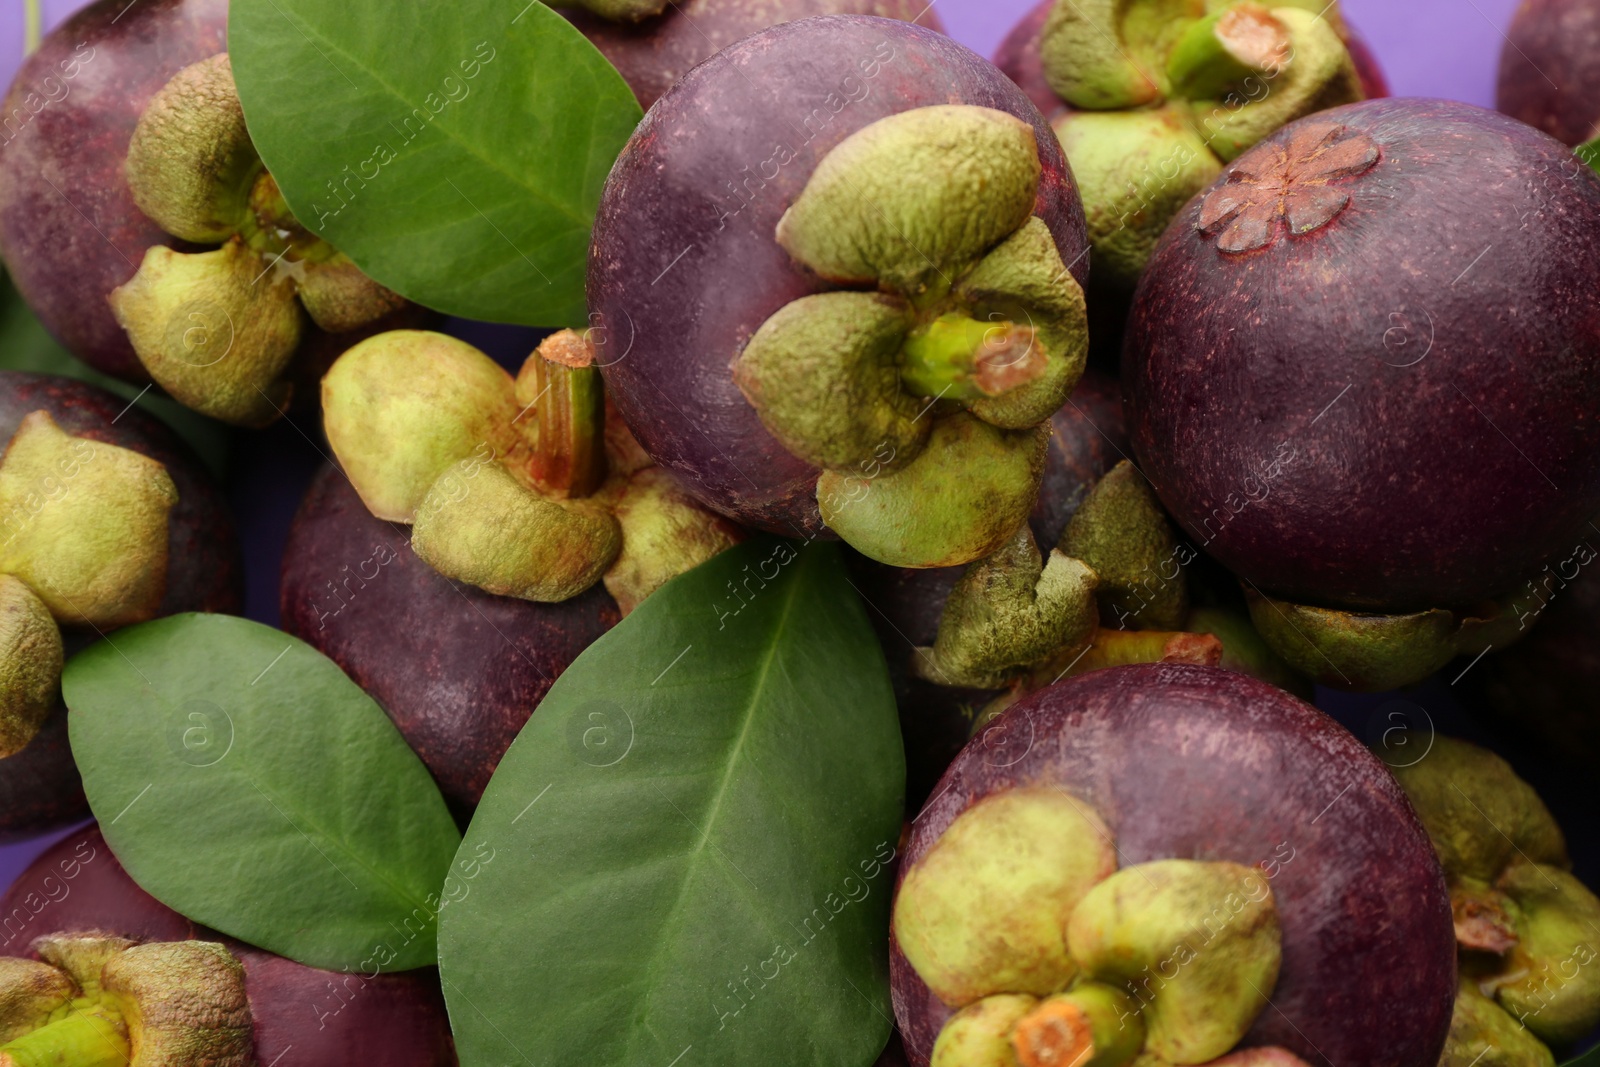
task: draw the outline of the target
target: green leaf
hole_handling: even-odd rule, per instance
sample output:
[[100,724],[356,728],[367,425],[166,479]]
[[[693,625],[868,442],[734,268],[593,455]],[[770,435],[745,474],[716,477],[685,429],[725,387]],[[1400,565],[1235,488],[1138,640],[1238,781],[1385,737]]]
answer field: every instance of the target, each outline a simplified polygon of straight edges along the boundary
[[71,743],[92,809],[118,858],[141,887],[183,915],[250,943],[315,967],[370,972],[417,968],[435,962],[438,893],[460,839],[435,783],[379,706],[317,650],[270,627],[228,616],[187,613],[123,629],[69,661],[63,679]]
[[893,698],[880,649],[833,544],[798,545],[761,538],[729,550],[654,593],[563,673],[502,761],[471,824],[441,909],[441,969],[462,1067],[711,1064],[867,1067],[884,1047],[890,1027],[886,960],[893,857],[902,816],[904,764]]
[[587,321],[583,285],[590,228],[605,177],[642,113],[622,77],[572,25],[544,5],[526,0],[463,0],[447,5],[397,3],[385,0],[234,0],[230,12],[230,53],[251,136],[299,221],[348,254],[368,275],[420,304],[468,318],[545,327],[580,326]]
[[182,437],[217,478],[225,475],[231,442],[229,427],[184,408],[169,398],[104,375],[75,358],[51,336],[18,293],[8,273],[0,269],[0,369],[58,375],[90,383],[138,404]]
[[1600,173],[1600,137],[1578,147],[1575,151],[1579,159],[1596,171]]
[[1600,1067],[1600,1045],[1596,1045],[1583,1054],[1566,1062],[1562,1067]]

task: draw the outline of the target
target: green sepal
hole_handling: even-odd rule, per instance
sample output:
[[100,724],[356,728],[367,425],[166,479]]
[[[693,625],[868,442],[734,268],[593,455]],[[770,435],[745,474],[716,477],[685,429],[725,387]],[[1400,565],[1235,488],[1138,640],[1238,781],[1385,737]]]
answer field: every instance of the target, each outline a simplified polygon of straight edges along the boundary
[[54,708],[59,694],[64,651],[60,630],[47,605],[20,579],[0,572],[0,759],[15,755],[28,745]]
[[1145,477],[1127,460],[1122,460],[1097,482],[1069,521],[1059,544],[1061,550],[1083,561],[1100,577],[1098,594],[1104,614],[1119,628],[1172,630],[1180,628],[1188,611],[1188,585],[1182,570],[1169,578],[1161,570],[1177,553],[1177,539]]
[[1295,670],[1331,687],[1357,691],[1386,691],[1418,682],[1449,662],[1458,653],[1460,624],[1452,613],[1438,608],[1405,615],[1381,615],[1317,607],[1272,599],[1249,588],[1245,590],[1252,622],[1269,647]]
[[[1146,41],[1141,21],[1170,25],[1172,37],[1182,30],[1182,20],[1200,15],[1199,5],[1181,0],[1058,0],[1050,11],[1038,43],[1045,76],[1052,90],[1074,109],[1105,110],[1139,107],[1158,101],[1165,95],[1163,51]],[[1153,17],[1143,18],[1139,8],[1154,8]]]
[[1600,900],[1570,872],[1555,866],[1518,860],[1502,875],[1496,887],[1514,902],[1518,943],[1509,954],[1503,979],[1496,981],[1495,998],[1502,1007],[1546,1043],[1563,1047],[1579,1040],[1600,1024],[1600,951]]
[[1048,439],[1046,430],[1004,431],[959,411],[936,420],[924,449],[911,463],[898,470],[872,475],[826,470],[818,477],[816,494],[823,521],[846,542],[869,557],[892,566],[927,568],[963,565],[997,552],[1026,519],[1036,499],[1043,472]]
[[913,658],[917,674],[943,685],[991,689],[1003,687],[1019,673],[1062,647],[1078,647],[1094,633],[1098,616],[1095,573],[1081,561],[1054,550],[1043,560],[1026,522],[998,553],[971,565],[946,598],[934,646]]
[[1526,1028],[1479,989],[1472,977],[1463,975],[1460,981],[1447,1039],[1438,1067],[1555,1067],[1555,1060],[1550,1050]]

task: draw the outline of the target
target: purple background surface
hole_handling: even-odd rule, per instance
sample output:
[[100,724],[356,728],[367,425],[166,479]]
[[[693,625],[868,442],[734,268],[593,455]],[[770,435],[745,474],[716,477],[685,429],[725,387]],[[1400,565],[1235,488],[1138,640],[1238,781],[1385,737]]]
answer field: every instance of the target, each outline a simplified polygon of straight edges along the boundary
[[[1491,106],[1495,71],[1515,0],[1342,0],[1346,17],[1369,41],[1389,77],[1394,94],[1445,97]],[[281,425],[260,434],[240,437],[232,457],[231,494],[246,541],[249,611],[250,616],[275,624],[278,561],[292,508],[320,456],[294,427]],[[987,57],[1034,0],[937,0],[937,8],[953,37]],[[1382,724],[1398,703],[1410,708],[1448,700],[1419,691],[1400,702],[1391,697],[1333,699],[1341,718],[1360,733],[1362,721]],[[23,0],[0,0],[0,75],[7,86],[23,54]],[[529,349],[527,332],[459,324],[451,330],[502,357],[519,362]],[[55,837],[0,848],[0,885],[5,885]],[[44,0],[45,31],[82,5],[78,0]]]

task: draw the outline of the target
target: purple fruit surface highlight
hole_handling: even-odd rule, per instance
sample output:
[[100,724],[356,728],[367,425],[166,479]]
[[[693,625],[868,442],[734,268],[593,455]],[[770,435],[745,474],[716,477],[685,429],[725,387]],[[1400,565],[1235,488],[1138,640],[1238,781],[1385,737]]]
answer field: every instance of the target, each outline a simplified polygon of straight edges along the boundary
[[[233,974],[235,981],[221,985],[233,998],[227,1016],[233,1020],[234,1059],[213,1047],[211,1060],[177,1053],[159,1061],[166,1067],[199,1067],[203,1064],[295,1062],[310,1067],[343,1067],[355,1063],[380,1063],[397,1067],[452,1067],[457,1061],[435,969],[389,974],[341,974],[306,966],[237,941],[193,923],[145,893],[118,863],[96,826],[74,832],[40,855],[0,899],[0,983],[43,976],[73,993],[36,961],[70,959],[65,949],[110,949],[113,956],[124,950],[184,962],[195,957],[213,962],[212,973]],[[128,994],[126,982],[113,1001],[138,1003],[142,990]],[[136,1031],[155,1021],[133,1017],[125,1027]],[[81,1002],[60,1014],[81,1018],[87,1005]],[[6,1029],[9,1020],[0,1014],[0,1030],[8,1041],[20,1036]],[[0,988],[0,1003],[11,1008],[10,989]],[[117,1019],[106,1029],[112,1041],[119,1040]],[[101,1059],[68,1059],[43,1062],[102,1063]],[[43,1028],[23,1037],[39,1043]],[[207,983],[194,992],[215,992],[217,985]],[[44,1040],[52,1052],[60,1040]]]
[[443,577],[413,552],[404,526],[374,518],[340,470],[328,466],[318,475],[298,511],[285,548],[280,603],[284,628],[328,656],[383,707],[434,776],[459,819],[469,817],[498,762],[557,676],[590,644],[622,617],[612,598],[599,586],[559,604],[536,603],[487,593]]
[[647,111],[684,73],[728,46],[756,32],[786,22],[821,15],[849,14],[877,16],[915,23],[935,31],[944,32],[934,6],[922,0],[689,0],[669,5],[657,15],[632,22],[607,18],[592,11],[564,9],[560,12],[580,30],[620,72]]
[[225,47],[227,5],[219,0],[165,0],[128,12],[125,4],[102,0],[56,29],[22,67],[5,102],[6,113],[29,116],[19,129],[8,127],[0,163],[0,245],[24,298],[68,349],[100,370],[139,384],[153,380],[186,406],[235,425],[260,426],[280,417],[290,400],[296,360],[334,336],[348,342],[379,321],[410,324],[426,314],[369,280],[344,256],[297,225],[256,154],[243,122]]
[[[149,573],[133,574],[114,569],[140,589],[143,602],[124,620],[192,611],[238,612],[242,605],[242,571],[231,512],[197,458],[162,424],[124,400],[93,386],[53,376],[4,371],[0,376],[0,439],[10,443],[0,464],[0,493],[7,501],[0,519],[6,534],[4,589],[15,589],[40,580],[46,601],[63,600],[52,611],[90,608],[82,585],[65,594],[66,576],[50,567],[67,559],[79,580],[90,557],[66,554],[82,507],[92,516],[115,505],[126,516],[123,480],[101,478],[101,469],[120,470],[132,458],[135,477],[159,476],[177,499],[163,506],[165,519]],[[16,738],[25,746],[0,759],[0,840],[26,837],[87,816],[88,809],[66,739],[66,707],[59,701],[59,675],[52,679],[39,710],[46,716]],[[10,483],[19,473],[9,467],[23,426],[38,427],[45,416],[63,437],[65,466],[53,466],[44,478],[24,471],[21,498]],[[120,625],[104,614],[55,615],[61,627],[61,655],[68,656]],[[37,540],[32,531],[49,531],[46,542],[18,557],[19,547]]]
[[[1013,1050],[1044,1015],[1072,1008],[1099,1024],[1118,997],[1130,999],[1147,1032],[1143,1050],[1172,1063],[1282,1063],[1284,1051],[1312,1065],[1385,1062],[1400,1067],[1435,1067],[1444,1044],[1456,991],[1455,942],[1445,876],[1414,810],[1386,767],[1330,718],[1270,685],[1230,671],[1186,665],[1144,664],[1094,672],[1044,689],[1010,708],[961,753],[912,825],[896,886],[890,968],[897,1020],[913,1067],[926,1067],[938,1044]],[[1131,1050],[1106,1044],[1107,1063],[1128,1062]],[[964,1064],[1011,1062],[997,1057],[935,1061]],[[1208,905],[1224,886],[1232,890],[1219,912]],[[1194,981],[1203,972],[1222,984]]]
[[1496,95],[1496,108],[1553,136],[1573,147],[1600,137],[1600,7],[1587,0],[1521,0],[1508,30],[1500,59]]
[[1444,101],[1380,100],[1339,108],[1292,124],[1241,158],[1179,215],[1159,246],[1135,298],[1124,352],[1124,386],[1134,450],[1170,514],[1201,547],[1238,575],[1250,592],[1255,622],[1285,659],[1330,685],[1382,689],[1421,678],[1460,651],[1472,654],[1516,636],[1516,621],[1504,604],[1544,562],[1571,548],[1600,504],[1600,381],[1586,371],[1600,356],[1600,181],[1551,138],[1499,114]]
[[[739,521],[791,536],[816,536],[827,525],[875,558],[922,567],[968,562],[1000,547],[1031,508],[1044,459],[1035,428],[1060,404],[1081,366],[1081,284],[1086,277],[1082,218],[1069,171],[1044,121],[1020,91],[985,61],[936,33],[897,21],[833,15],[787,23],[745,39],[685,76],[651,111],[614,167],[599,208],[590,258],[589,293],[599,363],[613,399],[644,448],[702,502]],[[929,168],[937,206],[901,203],[910,185],[889,177],[912,165]],[[873,203],[913,218],[925,257],[880,224],[889,215],[864,209]],[[824,404],[809,396],[832,383],[859,399],[851,405]],[[942,152],[973,152],[985,145],[978,170],[948,167]],[[976,201],[962,174],[980,171],[998,184]],[[957,235],[949,219],[976,223]],[[851,262],[851,247],[872,261]]]

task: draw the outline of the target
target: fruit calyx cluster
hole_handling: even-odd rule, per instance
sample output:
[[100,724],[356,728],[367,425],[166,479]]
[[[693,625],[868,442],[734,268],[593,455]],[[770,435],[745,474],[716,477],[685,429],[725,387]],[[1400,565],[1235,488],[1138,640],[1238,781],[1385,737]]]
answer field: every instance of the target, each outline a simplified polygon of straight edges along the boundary
[[151,377],[181,403],[216,419],[242,426],[263,426],[281,416],[292,391],[286,376],[305,331],[305,317],[329,333],[345,333],[367,325],[404,306],[405,300],[366,277],[347,257],[297,223],[272,177],[265,169],[248,134],[226,52],[182,68],[150,101],[129,142],[124,175],[136,204],[156,225],[185,242],[220,246],[205,252],[180,252],[159,244],[148,249],[135,276],[108,296],[112,311]]
[[1062,788],[1034,784],[984,796],[962,813],[908,871],[895,899],[892,922],[896,944],[933,995],[953,1010],[933,1046],[932,1067],[1046,1067],[1064,1063],[1116,1067],[1126,1063],[1188,1065],[1216,1062],[1233,1051],[1267,1003],[1280,974],[1282,935],[1271,884],[1262,871],[1227,862],[1167,859],[1119,868],[1114,836],[1092,806]]
[[154,617],[165,595],[169,549],[168,516],[179,495],[164,465],[138,452],[63,431],[47,410],[26,414],[0,460],[0,759],[18,753],[30,742],[57,703],[64,653],[60,625],[79,625],[105,630]]
[[1247,0],[1208,4],[1192,0],[1136,0],[1132,3],[1057,1],[1042,30],[1039,45],[1046,79],[1068,108],[1052,120],[1082,188],[1098,278],[1131,289],[1167,223],[1190,198],[1211,183],[1223,166],[1277,128],[1305,115],[1364,98],[1359,76],[1346,46],[1337,6],[1288,2],[1266,6]]
[[1467,1062],[1488,1046],[1502,1050],[1500,1063],[1537,1065],[1555,1063],[1548,1046],[1562,1047],[1582,1038],[1600,1021],[1600,900],[1570,872],[1564,836],[1537,793],[1500,757],[1473,744],[1446,737],[1412,733],[1386,739],[1386,751],[1424,752],[1422,759],[1391,769],[1415,808],[1437,852],[1449,883],[1460,959],[1461,984],[1443,1063]]
[[773,436],[791,453],[821,469],[816,493],[823,520],[848,543],[877,561],[907,567],[955,566],[983,558],[1004,546],[1028,516],[1042,477],[1048,418],[1062,405],[1082,371],[1087,343],[1084,298],[1044,221],[1033,214],[1042,172],[1033,127],[1003,111],[943,104],[899,113],[865,126],[828,152],[777,226],[776,239],[799,265],[840,289],[803,297],[781,308],[758,329],[733,365],[734,379]]
[[338,358],[321,385],[325,432],[344,472],[374,517],[412,525],[411,544],[416,554],[441,574],[496,594],[553,603],[575,597],[602,579],[625,614],[657,587],[737,542],[742,535],[732,524],[700,507],[645,455],[618,418],[608,416],[605,396],[588,333],[565,330],[551,336],[527,359],[515,379],[480,350],[446,335],[423,331],[390,331],[360,342]]
[[31,944],[39,959],[0,957],[0,1067],[122,1067],[130,1062],[165,1067],[247,1067],[254,1063],[253,1026],[242,966],[222,944],[201,941],[139,942],[96,932],[44,936]]

